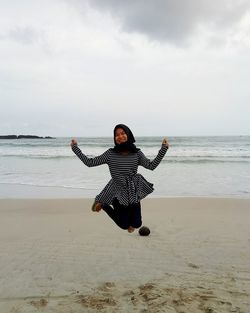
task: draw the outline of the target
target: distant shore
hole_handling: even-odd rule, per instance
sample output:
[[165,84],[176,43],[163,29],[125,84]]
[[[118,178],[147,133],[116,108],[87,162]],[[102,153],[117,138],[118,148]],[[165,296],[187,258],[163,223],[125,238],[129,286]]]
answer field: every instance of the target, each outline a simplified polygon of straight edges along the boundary
[[56,139],[53,137],[47,136],[43,137],[34,135],[2,135],[4,136],[0,136],[0,139]]

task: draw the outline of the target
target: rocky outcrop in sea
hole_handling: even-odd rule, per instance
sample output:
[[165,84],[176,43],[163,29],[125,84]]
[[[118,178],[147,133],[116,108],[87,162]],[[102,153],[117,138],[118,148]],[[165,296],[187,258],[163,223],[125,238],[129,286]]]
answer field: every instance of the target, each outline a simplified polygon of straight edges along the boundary
[[48,136],[44,137],[32,135],[2,135],[1,137],[0,135],[0,139],[56,139],[53,137]]

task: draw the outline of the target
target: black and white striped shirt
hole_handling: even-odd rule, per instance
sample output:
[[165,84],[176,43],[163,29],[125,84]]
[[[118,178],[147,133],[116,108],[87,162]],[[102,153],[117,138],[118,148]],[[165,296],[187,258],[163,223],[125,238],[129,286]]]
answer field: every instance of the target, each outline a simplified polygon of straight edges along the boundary
[[80,149],[77,145],[73,145],[72,150],[86,166],[91,167],[107,164],[112,178],[104,188],[99,195],[96,196],[96,201],[105,204],[111,204],[116,197],[121,205],[127,205],[138,202],[152,192],[153,192],[153,184],[149,183],[142,175],[137,173],[138,167],[139,165],[150,170],[154,170],[162,160],[168,149],[166,145],[162,145],[155,159],[151,161],[145,156],[141,150],[135,153],[130,153],[125,155],[116,152],[111,149],[109,149],[99,156],[92,158],[87,157]]

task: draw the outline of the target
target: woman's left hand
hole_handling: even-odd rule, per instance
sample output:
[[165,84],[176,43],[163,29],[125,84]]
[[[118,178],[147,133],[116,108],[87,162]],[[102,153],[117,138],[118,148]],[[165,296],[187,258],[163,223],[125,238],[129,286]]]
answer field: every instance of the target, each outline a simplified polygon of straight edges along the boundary
[[76,140],[74,139],[71,140],[71,145],[70,143],[71,147],[72,147],[76,145],[77,147],[78,144]]
[[167,138],[164,138],[162,142],[162,145],[167,146],[165,147],[169,148],[169,144],[167,140]]

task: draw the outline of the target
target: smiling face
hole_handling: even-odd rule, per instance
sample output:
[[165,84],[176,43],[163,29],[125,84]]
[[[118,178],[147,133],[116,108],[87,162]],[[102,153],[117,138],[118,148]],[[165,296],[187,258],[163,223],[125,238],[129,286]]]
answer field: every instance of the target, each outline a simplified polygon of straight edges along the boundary
[[115,141],[118,145],[119,144],[127,142],[128,138],[126,133],[125,132],[122,128],[117,128],[115,131]]

